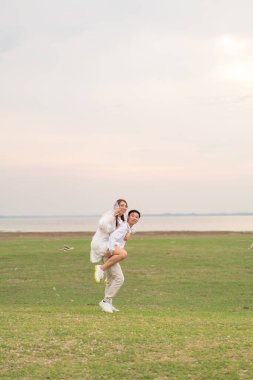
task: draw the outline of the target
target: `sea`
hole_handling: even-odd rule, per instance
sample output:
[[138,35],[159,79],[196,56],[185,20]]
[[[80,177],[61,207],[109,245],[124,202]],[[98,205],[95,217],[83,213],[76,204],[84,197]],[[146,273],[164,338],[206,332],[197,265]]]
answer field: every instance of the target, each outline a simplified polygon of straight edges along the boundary
[[[253,232],[253,213],[251,214],[234,214],[230,215],[226,214],[187,214],[143,215],[136,226],[136,231],[194,231],[218,231]],[[100,216],[96,215],[88,216],[80,215],[78,216],[0,216],[0,232],[83,232],[95,232]]]

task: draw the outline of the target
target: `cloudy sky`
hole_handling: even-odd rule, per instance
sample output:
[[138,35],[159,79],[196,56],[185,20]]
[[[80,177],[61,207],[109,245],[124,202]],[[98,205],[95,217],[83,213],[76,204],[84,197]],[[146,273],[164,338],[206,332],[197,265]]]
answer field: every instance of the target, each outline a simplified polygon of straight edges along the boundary
[[70,0],[0,0],[0,121],[1,139],[0,162],[0,215],[69,214],[94,214],[107,210],[117,197],[127,198],[130,208],[139,208],[143,213],[168,212],[253,212],[253,43],[253,0]]

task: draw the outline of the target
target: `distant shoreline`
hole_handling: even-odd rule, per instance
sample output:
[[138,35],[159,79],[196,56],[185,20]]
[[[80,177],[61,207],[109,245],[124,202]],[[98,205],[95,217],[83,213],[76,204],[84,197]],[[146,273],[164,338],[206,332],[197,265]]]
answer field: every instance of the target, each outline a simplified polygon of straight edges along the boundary
[[[178,215],[174,216],[165,214],[161,216],[142,216],[140,223],[136,229],[138,233],[162,232],[180,231],[178,232],[189,231],[199,231],[203,232],[210,231],[225,231],[249,232],[253,231],[253,215],[208,215]],[[99,217],[86,217],[82,216],[76,217],[52,217],[47,217],[15,217],[0,218],[0,232],[4,233],[58,233],[83,232],[91,233],[96,231],[98,223]]]
[[[96,231],[87,231],[65,232],[6,232],[0,231],[0,240],[19,240],[30,239],[34,240],[45,239],[52,239],[56,240],[63,239],[84,239],[91,238]],[[160,236],[162,237],[171,236],[185,236],[212,235],[252,235],[253,231],[141,231],[136,233],[135,238],[144,237],[156,237]]]
[[[187,213],[150,213],[142,214],[142,217],[183,217],[194,217],[215,216],[213,217],[220,216],[253,216],[253,212],[235,212],[227,213],[223,212],[211,213],[205,212],[207,213],[200,213],[191,212]],[[74,215],[76,214],[58,215],[41,215],[37,214],[39,215],[0,215],[0,219],[12,219],[32,218],[36,219],[43,218],[41,219],[48,218],[90,218],[99,217],[102,215],[100,214],[82,214]]]

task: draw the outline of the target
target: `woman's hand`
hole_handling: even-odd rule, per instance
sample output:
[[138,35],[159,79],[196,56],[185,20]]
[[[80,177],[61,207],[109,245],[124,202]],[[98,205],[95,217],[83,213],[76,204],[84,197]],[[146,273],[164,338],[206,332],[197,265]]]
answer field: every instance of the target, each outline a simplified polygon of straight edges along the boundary
[[120,207],[114,210],[114,216],[118,216],[121,215],[121,208]]

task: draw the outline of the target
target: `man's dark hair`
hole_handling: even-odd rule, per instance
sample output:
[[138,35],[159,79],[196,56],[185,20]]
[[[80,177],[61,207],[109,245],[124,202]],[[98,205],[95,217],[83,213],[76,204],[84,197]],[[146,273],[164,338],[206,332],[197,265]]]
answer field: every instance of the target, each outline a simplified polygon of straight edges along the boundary
[[131,210],[128,212],[128,216],[133,213],[137,213],[139,216],[140,219],[141,215],[139,211],[137,210]]

